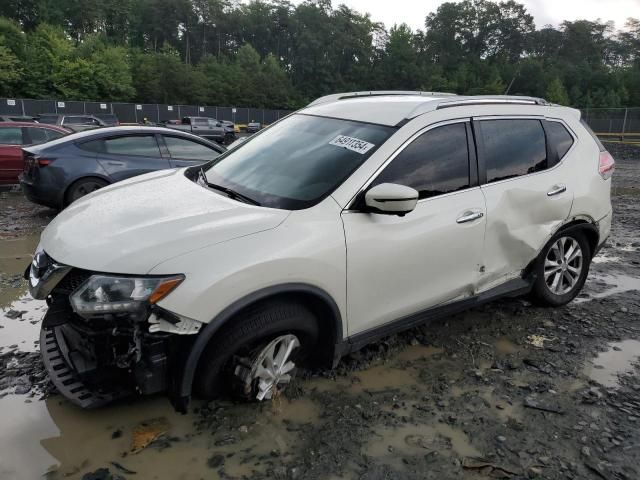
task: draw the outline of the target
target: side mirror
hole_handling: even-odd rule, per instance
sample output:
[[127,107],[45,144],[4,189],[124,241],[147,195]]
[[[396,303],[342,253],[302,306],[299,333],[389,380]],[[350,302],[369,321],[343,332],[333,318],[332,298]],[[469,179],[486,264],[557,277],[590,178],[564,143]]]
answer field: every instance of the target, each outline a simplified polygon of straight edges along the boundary
[[403,216],[415,209],[419,196],[419,192],[410,187],[402,185],[389,183],[384,183],[376,186],[367,191],[365,195],[365,204],[370,211],[377,213]]

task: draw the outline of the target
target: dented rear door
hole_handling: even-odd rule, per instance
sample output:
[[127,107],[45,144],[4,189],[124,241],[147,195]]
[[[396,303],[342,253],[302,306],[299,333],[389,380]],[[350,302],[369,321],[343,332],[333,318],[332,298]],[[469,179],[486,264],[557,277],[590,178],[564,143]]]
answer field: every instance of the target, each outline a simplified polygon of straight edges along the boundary
[[547,144],[543,124],[544,118],[529,117],[497,118],[474,118],[473,123],[478,152],[481,189],[485,197],[487,212],[487,221],[482,273],[478,288],[483,291],[521,275],[522,271],[535,257],[556,229],[565,222],[570,213],[573,197],[570,185],[570,170],[566,163],[552,164],[550,150]]

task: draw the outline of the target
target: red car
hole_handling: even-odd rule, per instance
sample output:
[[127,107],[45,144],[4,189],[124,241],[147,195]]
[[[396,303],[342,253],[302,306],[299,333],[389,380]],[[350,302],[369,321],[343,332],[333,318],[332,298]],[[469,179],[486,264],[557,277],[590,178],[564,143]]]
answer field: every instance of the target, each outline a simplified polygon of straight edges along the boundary
[[71,132],[63,128],[53,125],[23,122],[0,122],[0,185],[11,185],[19,183],[18,176],[23,170],[23,160],[22,147],[26,145],[34,145],[44,143],[61,137]]

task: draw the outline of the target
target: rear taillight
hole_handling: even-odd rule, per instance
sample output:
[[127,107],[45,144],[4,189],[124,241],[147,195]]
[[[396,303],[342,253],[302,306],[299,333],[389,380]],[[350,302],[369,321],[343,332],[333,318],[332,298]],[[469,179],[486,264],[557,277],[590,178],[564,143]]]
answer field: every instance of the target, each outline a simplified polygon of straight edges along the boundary
[[52,159],[42,158],[38,158],[37,161],[38,166],[41,167],[45,167],[51,164],[53,161]]
[[605,151],[601,151],[599,158],[599,172],[603,179],[607,179],[611,177],[615,169],[615,161],[609,152]]

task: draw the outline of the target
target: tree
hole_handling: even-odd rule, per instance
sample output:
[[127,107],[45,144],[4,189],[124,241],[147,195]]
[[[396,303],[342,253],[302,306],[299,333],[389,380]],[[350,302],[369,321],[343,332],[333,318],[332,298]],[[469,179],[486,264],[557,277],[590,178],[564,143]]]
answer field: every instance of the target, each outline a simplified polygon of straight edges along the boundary
[[570,103],[569,96],[564,85],[561,80],[557,76],[548,84],[545,97],[550,102],[562,105],[569,105]]
[[54,85],[54,75],[61,70],[62,62],[71,56],[73,47],[60,28],[45,24],[41,24],[27,37],[24,66],[24,87],[23,92],[26,96],[34,98],[46,98],[58,93]]
[[22,70],[18,59],[9,48],[3,45],[3,38],[0,36],[0,96],[15,96],[17,92],[17,86],[22,76]]
[[369,15],[328,0],[308,0],[293,3],[288,0],[3,0],[0,5],[1,60],[0,91],[42,99],[58,96],[108,101],[189,102],[259,107],[296,108],[317,97],[333,92],[375,89],[429,89],[467,94],[474,93],[495,94],[505,92],[547,97],[578,106],[640,105],[640,19],[629,19],[624,31],[616,31],[610,22],[580,20],[563,22],[558,29],[548,25],[537,30],[526,7],[515,0],[466,0],[445,2],[425,17],[425,30],[414,32],[404,24],[389,28],[372,21]]

